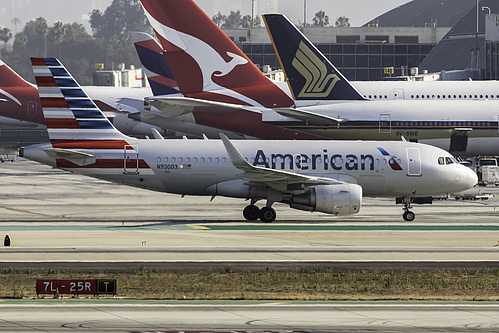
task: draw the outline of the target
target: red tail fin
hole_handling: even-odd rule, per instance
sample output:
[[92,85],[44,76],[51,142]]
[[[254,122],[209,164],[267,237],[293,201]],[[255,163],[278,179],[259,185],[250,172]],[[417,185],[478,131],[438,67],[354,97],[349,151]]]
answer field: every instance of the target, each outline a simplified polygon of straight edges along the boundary
[[2,61],[0,59],[0,87],[20,87],[24,86],[28,87],[32,87],[34,88],[35,86],[25,80],[14,71],[7,65]]
[[204,12],[191,0],[164,1],[158,0],[141,0],[149,20],[165,51],[165,56],[182,93],[187,96],[191,97],[246,105],[270,107],[288,107],[294,104],[293,100],[284,92],[267,78]]

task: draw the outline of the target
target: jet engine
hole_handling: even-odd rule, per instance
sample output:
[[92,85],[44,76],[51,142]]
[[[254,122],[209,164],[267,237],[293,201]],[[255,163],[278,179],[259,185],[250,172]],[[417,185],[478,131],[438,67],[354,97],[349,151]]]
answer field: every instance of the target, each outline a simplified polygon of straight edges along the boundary
[[317,211],[332,214],[340,215],[355,214],[360,211],[362,200],[362,187],[356,184],[339,184],[337,185],[322,185],[311,187],[310,190],[304,193],[293,196],[290,205],[291,208],[309,211]]

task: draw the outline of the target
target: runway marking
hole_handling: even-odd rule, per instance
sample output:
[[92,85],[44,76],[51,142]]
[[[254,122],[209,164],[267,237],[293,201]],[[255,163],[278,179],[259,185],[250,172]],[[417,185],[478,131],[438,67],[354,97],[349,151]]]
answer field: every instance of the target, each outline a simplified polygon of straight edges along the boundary
[[62,218],[65,216],[61,215],[50,215],[36,212],[26,211],[28,210],[17,209],[10,207],[4,206],[0,206],[0,208],[13,211],[30,214],[42,216],[49,217],[53,217]]
[[281,231],[364,231],[499,231],[499,226],[495,225],[371,225],[367,226],[363,225],[290,225],[262,225],[248,224],[246,225],[203,225],[207,230],[222,231],[244,230]]
[[200,230],[211,230],[207,227],[198,225],[188,225],[189,227]]

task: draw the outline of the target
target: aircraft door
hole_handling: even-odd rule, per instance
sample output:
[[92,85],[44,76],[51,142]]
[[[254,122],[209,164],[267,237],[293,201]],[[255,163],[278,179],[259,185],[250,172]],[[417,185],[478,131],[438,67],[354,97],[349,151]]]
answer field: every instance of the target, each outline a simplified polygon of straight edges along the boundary
[[404,89],[400,88],[394,88],[393,90],[394,96],[394,100],[404,100],[405,98]]
[[124,173],[127,174],[131,174],[129,173],[135,174],[139,173],[138,170],[138,146],[125,145],[124,148]]
[[408,167],[408,171],[407,175],[410,176],[421,176],[422,171],[421,168],[421,161],[419,148],[408,148],[406,149],[407,155]]
[[379,131],[380,135],[382,133],[387,134],[391,133],[391,115],[389,114],[380,114],[379,117]]

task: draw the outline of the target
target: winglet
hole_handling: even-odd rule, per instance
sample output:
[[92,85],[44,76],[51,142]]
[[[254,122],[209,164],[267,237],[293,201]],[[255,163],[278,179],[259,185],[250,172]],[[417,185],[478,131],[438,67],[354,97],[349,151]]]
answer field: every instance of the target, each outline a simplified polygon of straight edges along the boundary
[[246,160],[232,143],[226,135],[220,132],[220,136],[228,154],[231,161],[234,166],[235,167],[239,169],[253,169],[254,167],[246,161]]
[[348,81],[320,51],[282,14],[265,14],[263,18],[276,53],[287,78],[289,86],[295,100],[366,100],[355,87],[353,87]]

